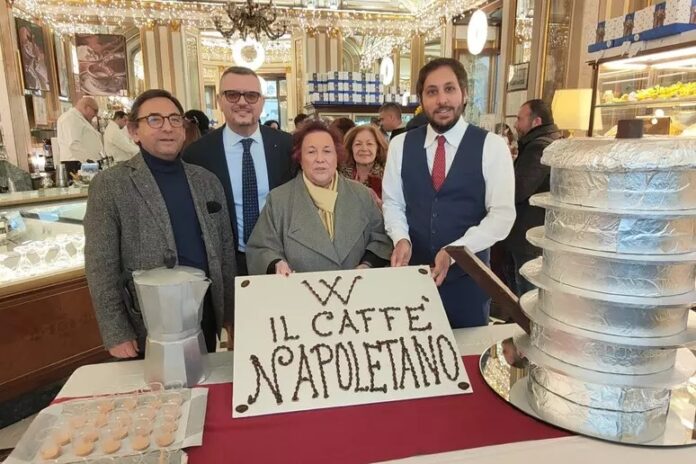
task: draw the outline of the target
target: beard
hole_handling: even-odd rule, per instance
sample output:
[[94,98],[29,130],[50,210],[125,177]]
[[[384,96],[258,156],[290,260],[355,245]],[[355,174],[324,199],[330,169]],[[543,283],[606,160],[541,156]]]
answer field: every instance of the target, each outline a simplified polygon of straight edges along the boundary
[[[439,106],[431,113],[424,110],[427,119],[429,123],[432,127],[437,133],[441,134],[446,132],[456,125],[464,111],[466,107],[466,102],[462,102],[458,107],[446,106]],[[442,109],[448,109],[453,110],[454,118],[453,116],[452,120],[444,124],[440,124],[435,121],[435,112]]]

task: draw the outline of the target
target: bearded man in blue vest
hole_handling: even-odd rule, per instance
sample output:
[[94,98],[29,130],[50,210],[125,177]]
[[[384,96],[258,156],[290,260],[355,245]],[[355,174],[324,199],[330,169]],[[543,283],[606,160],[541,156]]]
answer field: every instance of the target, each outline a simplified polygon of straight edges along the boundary
[[429,62],[420,70],[417,85],[417,93],[428,121],[426,125],[397,136],[390,144],[383,182],[383,207],[386,230],[396,246],[391,258],[391,266],[430,265],[451,325],[455,328],[487,325],[490,299],[468,275],[456,265],[443,248],[450,246],[466,246],[488,265],[490,247],[507,236],[515,220],[514,191],[514,170],[511,155],[504,139],[466,122],[462,117],[467,101],[467,74],[461,63],[453,59],[441,58]]

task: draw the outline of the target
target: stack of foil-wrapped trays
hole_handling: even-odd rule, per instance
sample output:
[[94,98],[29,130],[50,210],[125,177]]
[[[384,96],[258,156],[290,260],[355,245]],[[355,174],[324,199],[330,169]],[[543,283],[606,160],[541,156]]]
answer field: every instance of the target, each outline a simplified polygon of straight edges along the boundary
[[546,149],[541,162],[551,167],[550,192],[534,196],[529,203],[546,209],[545,225],[528,231],[527,240],[543,250],[543,256],[524,265],[521,272],[537,289],[522,296],[521,305],[531,322],[531,334],[517,337],[514,343],[531,364],[527,384],[528,401],[539,417],[567,429],[602,438],[631,443],[645,443],[659,438],[665,430],[672,390],[696,373],[696,359],[687,348],[696,342],[696,321],[690,308],[696,301],[696,139],[655,138],[614,140],[593,138],[557,140]]

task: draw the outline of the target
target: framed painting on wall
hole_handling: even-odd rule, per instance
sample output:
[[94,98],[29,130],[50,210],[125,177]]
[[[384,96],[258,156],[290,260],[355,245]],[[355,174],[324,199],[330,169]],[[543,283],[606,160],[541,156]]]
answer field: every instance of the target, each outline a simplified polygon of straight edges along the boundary
[[60,36],[54,33],[54,42],[57,78],[58,80],[59,96],[64,97],[69,97],[68,65],[66,57],[64,43]]
[[35,90],[50,91],[49,76],[46,53],[46,45],[41,27],[37,25],[20,18],[16,18],[16,24],[19,50],[20,52],[23,80],[25,89],[30,90]]
[[81,92],[85,95],[98,96],[127,95],[128,90],[126,41],[124,36],[103,34],[75,34],[75,43],[79,68],[79,81]]
[[510,66],[510,70],[508,82],[508,91],[526,90],[528,86],[529,62],[514,64]]

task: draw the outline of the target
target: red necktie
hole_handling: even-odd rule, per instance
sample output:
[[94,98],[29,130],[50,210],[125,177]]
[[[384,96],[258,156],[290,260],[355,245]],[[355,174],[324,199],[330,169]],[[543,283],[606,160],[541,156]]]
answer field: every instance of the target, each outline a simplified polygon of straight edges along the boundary
[[444,136],[440,135],[436,137],[438,144],[436,150],[432,170],[432,181],[435,191],[439,191],[445,180],[446,175],[445,170],[446,161],[445,150],[445,144],[446,140]]

